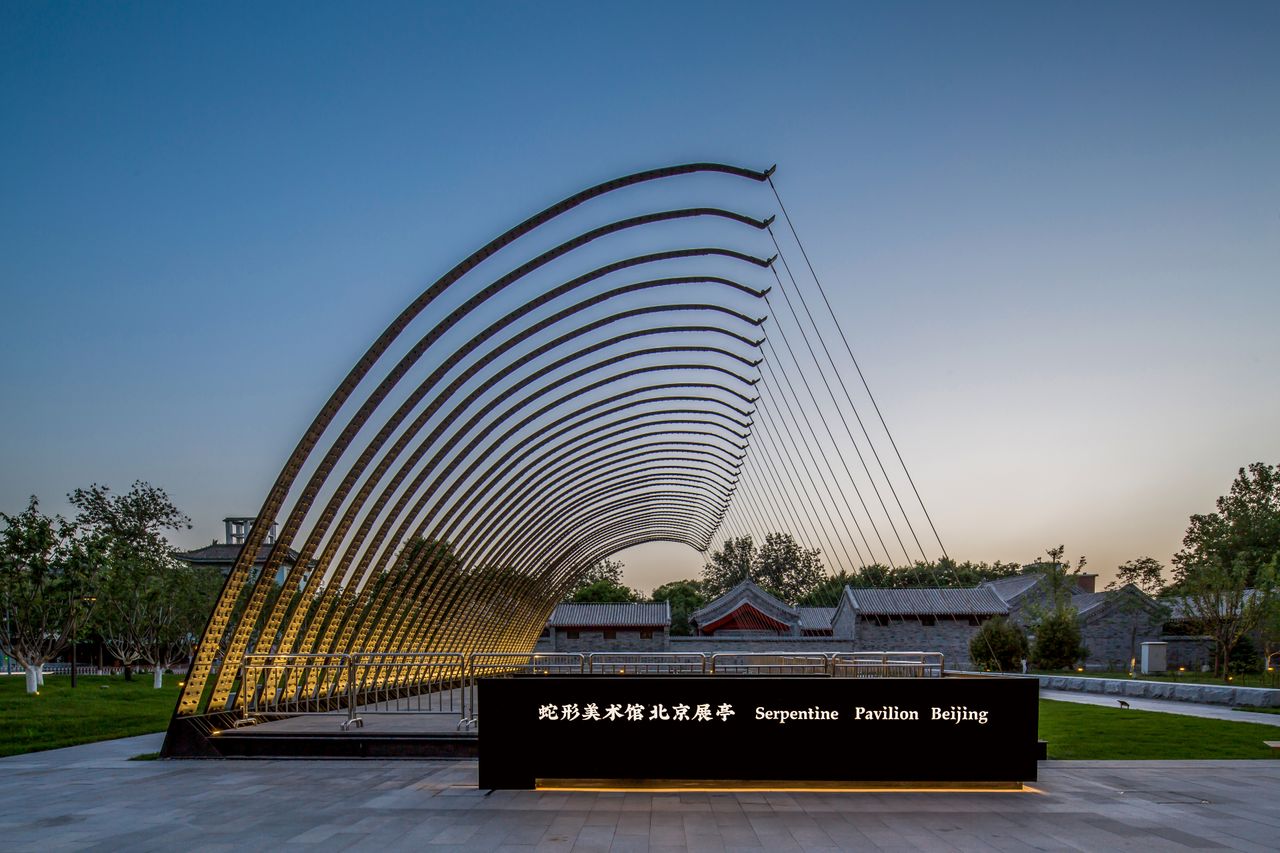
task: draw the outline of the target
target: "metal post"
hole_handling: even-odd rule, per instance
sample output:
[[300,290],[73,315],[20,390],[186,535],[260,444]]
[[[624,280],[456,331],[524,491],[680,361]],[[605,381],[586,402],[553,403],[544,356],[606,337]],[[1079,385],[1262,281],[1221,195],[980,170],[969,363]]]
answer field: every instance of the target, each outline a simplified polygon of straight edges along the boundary
[[77,684],[76,672],[77,668],[76,651],[76,615],[77,615],[73,602],[73,598],[69,592],[68,597],[69,608],[72,607],[71,618],[71,642],[70,665],[70,684],[71,688],[75,688]]

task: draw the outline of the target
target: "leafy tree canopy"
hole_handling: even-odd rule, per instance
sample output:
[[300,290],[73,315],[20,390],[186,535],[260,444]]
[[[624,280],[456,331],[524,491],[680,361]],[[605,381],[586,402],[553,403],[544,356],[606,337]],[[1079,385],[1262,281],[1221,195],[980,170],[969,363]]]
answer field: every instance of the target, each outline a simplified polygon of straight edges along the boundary
[[769,533],[758,549],[750,536],[731,538],[711,555],[703,570],[703,590],[709,599],[725,593],[744,580],[749,579],[783,600],[794,603],[808,594],[824,580],[824,570],[819,549],[803,549],[789,533]]
[[1087,650],[1082,647],[1080,630],[1074,609],[1053,611],[1037,623],[1032,657],[1036,667],[1045,670],[1066,669],[1074,666],[1076,662],[1087,655]]
[[1016,672],[1021,671],[1022,660],[1029,658],[1029,648],[1027,639],[1021,628],[1002,617],[995,617],[983,623],[979,630],[970,641],[969,648],[971,660],[977,665],[985,669],[1001,672]]
[[1280,559],[1280,466],[1256,462],[1239,470],[1228,494],[1217,499],[1214,513],[1192,515],[1180,550],[1173,558],[1175,582],[1181,588],[1198,570],[1229,568],[1243,572],[1246,586],[1258,586],[1258,573],[1266,566]]
[[576,590],[570,599],[574,603],[613,603],[636,602],[643,600],[641,595],[636,590],[615,581],[605,578],[593,582]]
[[623,586],[623,571],[626,565],[621,561],[604,558],[597,561],[587,568],[583,574],[579,577],[571,595],[575,595],[578,591],[602,581],[608,581],[617,586]]
[[1164,590],[1163,567],[1159,561],[1149,556],[1145,556],[1128,561],[1118,567],[1116,579],[1109,584],[1106,589],[1119,589],[1132,583],[1148,595],[1155,596],[1160,594]]
[[693,632],[688,617],[707,603],[708,599],[703,593],[701,581],[687,579],[670,582],[655,589],[651,597],[653,601],[668,601],[671,607],[672,623],[670,631],[673,636],[688,636]]

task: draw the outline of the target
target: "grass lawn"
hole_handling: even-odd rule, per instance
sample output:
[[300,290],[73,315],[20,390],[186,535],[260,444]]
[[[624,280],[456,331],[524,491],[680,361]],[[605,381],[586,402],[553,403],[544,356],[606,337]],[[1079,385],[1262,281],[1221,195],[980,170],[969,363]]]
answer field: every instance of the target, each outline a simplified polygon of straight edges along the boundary
[[1263,744],[1263,740],[1280,740],[1280,728],[1256,723],[1222,721],[1173,714],[1106,707],[1061,701],[1040,700],[1039,737],[1048,742],[1048,758],[1055,759],[1126,760],[1131,759],[1270,759],[1275,751]]
[[166,728],[178,698],[178,676],[166,675],[163,689],[153,689],[151,673],[140,673],[129,683],[120,676],[78,676],[76,689],[71,689],[69,675],[48,675],[38,695],[28,695],[25,691],[25,680],[22,675],[0,676],[0,756],[16,754],[161,731]]

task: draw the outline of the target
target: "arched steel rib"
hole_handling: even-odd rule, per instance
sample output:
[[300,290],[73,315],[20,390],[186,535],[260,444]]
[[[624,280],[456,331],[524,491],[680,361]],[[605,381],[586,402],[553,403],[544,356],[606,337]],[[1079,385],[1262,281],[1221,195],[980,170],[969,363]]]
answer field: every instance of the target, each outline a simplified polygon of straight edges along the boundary
[[[427,410],[421,413],[384,457],[348,509],[334,536],[316,564],[315,572],[323,573],[327,570],[330,556],[341,541],[377,480],[436,412],[442,402],[473,377],[478,366],[457,377]],[[754,323],[754,319],[733,310],[715,306],[694,303],[643,307],[620,312],[589,323],[536,348],[528,357],[549,353],[576,337],[621,321],[654,313],[713,310],[742,321]],[[758,341],[718,327],[685,325],[639,330],[598,343],[551,364],[544,372],[603,348],[645,335],[684,332],[701,332],[727,335],[753,347],[760,345]],[[514,363],[500,371],[471,392],[441,423],[422,446],[430,445],[440,437],[442,426],[520,366]],[[350,475],[331,499],[325,515],[317,525],[296,562],[308,566],[310,553],[352,480]],[[758,293],[728,280],[705,277],[684,277],[674,280],[661,280],[662,285],[700,280],[708,280],[738,288],[754,295]],[[601,300],[591,299],[574,306],[549,320],[572,315]],[[652,281],[613,290],[603,296],[622,294],[658,284]],[[283,643],[286,647],[292,644],[298,623],[294,618],[284,634]],[[511,345],[525,335],[518,335],[506,342]],[[419,454],[409,458],[416,463]]]
[[[750,417],[750,413],[722,399],[705,394],[661,394],[651,397],[639,397],[653,391],[671,390],[672,386],[652,385],[617,394],[583,410],[581,415],[567,415],[557,419],[555,426],[530,444],[511,448],[494,462],[485,474],[477,478],[477,492],[468,504],[456,514],[465,519],[472,516],[471,507],[482,497],[486,498],[484,507],[474,515],[479,515],[504,494],[500,481],[508,478],[515,483],[528,476],[528,466],[513,473],[516,466],[550,442],[596,420],[604,421],[616,413],[627,412],[638,406],[654,404],[705,403],[708,408],[698,411],[725,419],[729,423],[744,429],[750,428],[750,421],[739,420],[733,416]],[[299,648],[305,649],[316,648],[320,632],[328,627],[327,610],[338,603],[330,597],[319,618],[307,626],[307,634]],[[696,383],[681,383],[679,387],[695,390],[710,390],[720,388]],[[459,478],[465,480],[483,463],[478,459]],[[631,417],[652,417],[663,413],[661,409],[641,412]],[[455,503],[445,510],[442,525],[447,525],[449,516],[455,512]],[[488,484],[489,494],[484,494],[484,484]],[[607,423],[594,429],[606,429]]]
[[[527,262],[478,293],[464,304],[466,313],[513,282],[557,258],[603,237],[629,229],[659,222],[699,216],[717,216],[751,225],[759,229],[767,228],[768,222],[717,208],[690,208],[636,216],[593,229],[546,252]],[[423,340],[394,367],[365,401],[340,434],[306,485],[282,527],[281,539],[291,541],[330,470],[374,410],[430,345]],[[270,554],[231,643],[230,656],[238,658],[249,642],[250,623],[255,622],[273,576],[287,554],[279,539]],[[220,672],[215,683],[214,702],[229,692],[234,673]],[[273,637],[281,614],[278,608],[273,608],[263,632],[264,636]],[[291,571],[286,587],[286,598],[296,587],[298,572]]]
[[[267,521],[275,518],[302,465],[339,409],[376,362],[413,318],[465,273],[498,250],[564,212],[591,199],[624,187],[655,179],[698,172],[721,172],[762,181],[767,173],[714,164],[691,164],[667,169],[652,170],[601,184],[570,197],[517,225],[464,260],[411,303],[379,337],[336,389],[301,439],[269,492],[258,517]],[[223,599],[207,626],[179,705],[178,713],[189,714],[198,711],[217,650],[217,641],[231,616],[230,607],[236,593],[244,586],[255,555],[270,524],[264,522],[251,532],[240,560],[229,575]],[[277,563],[296,533],[296,524],[285,530],[273,553],[272,563]]]
[[[488,514],[495,501],[505,502],[508,498],[507,488],[523,489],[522,484],[546,469],[542,466],[546,459],[582,443],[604,438],[612,429],[653,418],[689,415],[702,415],[722,418],[728,424],[746,430],[751,428],[751,422],[739,420],[727,413],[745,414],[726,401],[706,395],[661,395],[656,397],[635,399],[595,412],[585,413],[582,417],[564,416],[557,420],[556,427],[542,432],[533,442],[510,448],[480,473],[476,474],[486,460],[477,459],[459,476],[459,480],[474,483],[471,496],[450,505],[442,512],[441,525],[446,527],[455,515],[462,520],[481,518]],[[699,402],[710,404],[705,408],[640,408],[648,405]],[[584,427],[588,429],[552,445],[555,440]],[[483,499],[484,503],[477,509],[475,504]],[[614,418],[619,412],[626,416]],[[718,406],[729,411],[711,407]]]
[[[607,431],[595,430],[550,449],[548,454],[536,456],[530,451],[525,469],[509,490],[491,490],[483,480],[472,486],[476,498],[486,489],[490,492],[484,509],[474,514],[462,515],[463,523],[470,528],[490,528],[494,522],[490,519],[500,519],[513,513],[517,505],[527,504],[536,499],[539,493],[555,486],[546,478],[554,473],[557,482],[575,474],[563,474],[572,465],[578,465],[586,457],[592,457],[613,447],[626,447],[627,439],[657,434],[671,429],[672,424],[684,426],[693,425],[724,430],[724,438],[739,447],[744,447],[748,436],[729,430],[718,422],[699,419],[686,414],[668,414],[661,411],[646,413],[644,418],[634,416],[623,420],[620,426],[616,421],[606,425]],[[659,432],[636,433],[637,430],[659,428]],[[653,423],[651,418],[664,416],[663,420]],[[713,435],[704,429],[695,434]],[[441,518],[441,524],[448,524],[448,518]],[[460,548],[465,540],[459,539]],[[453,509],[459,501],[448,508]],[[491,512],[487,511],[496,502]]]
[[[412,519],[420,517],[425,502],[431,495],[419,492],[426,477],[463,437],[470,436],[470,441],[436,475],[436,481],[446,481],[463,459],[469,457],[490,434],[522,410],[550,392],[590,374],[634,358],[663,351],[670,352],[681,348],[652,348],[652,351],[637,351],[610,357],[555,380],[527,395],[492,418],[487,418],[503,400],[492,401],[479,411],[449,438],[404,493],[366,550],[356,574],[362,574],[374,551],[389,532],[390,519],[404,518],[391,541],[403,541]],[[656,371],[713,371],[737,379],[749,386],[756,382],[718,364],[685,364],[646,366],[623,371],[577,388],[568,395],[557,398],[524,416],[499,439],[489,445],[490,450],[500,446],[538,418],[577,396],[629,376]],[[408,495],[420,495],[409,513],[403,513]],[[411,534],[416,537],[422,535],[422,525]],[[729,351],[721,350],[722,355],[734,357]],[[700,352],[716,348],[699,348]]]
[[[523,544],[523,529],[530,516],[542,516],[555,510],[558,501],[572,495],[572,490],[558,488],[565,483],[591,484],[601,476],[618,476],[627,466],[616,467],[617,458],[637,460],[646,465],[658,465],[665,461],[678,462],[703,461],[708,481],[721,478],[727,487],[731,487],[741,463],[743,447],[738,448],[739,454],[733,454],[711,442],[667,439],[663,433],[654,433],[651,440],[633,443],[630,439],[611,443],[620,449],[596,459],[590,449],[580,457],[572,459],[549,475],[545,484],[540,483],[535,491],[522,498],[501,517],[492,521],[480,520],[473,523],[493,544],[480,550],[476,559],[485,559],[505,552],[497,549],[518,550]],[[706,436],[706,432],[694,430],[669,430],[666,434],[688,434]],[[717,469],[726,474],[733,472],[728,478],[715,473]]]
[[[409,441],[437,411],[443,403],[487,363],[538,331],[607,299],[652,287],[699,282],[707,282],[734,288],[758,298],[768,291],[757,291],[721,277],[698,276],[672,278],[641,282],[615,289],[567,308],[513,337],[455,379],[415,421],[385,456],[375,471],[366,481],[370,487]],[[371,456],[371,450],[381,445],[422,396],[424,388],[434,384],[458,360],[451,356],[402,406],[370,445],[331,499],[319,523],[315,526],[296,563],[307,566],[311,554],[356,476]],[[648,306],[619,313],[588,324],[534,350],[526,359],[550,351],[572,338],[621,320],[665,310],[715,310],[754,322],[737,312],[714,305],[707,306],[695,303],[667,306]],[[347,512],[318,563],[318,572],[325,573],[333,550],[341,540],[368,492],[366,487]],[[466,399],[470,402],[516,368],[510,365]],[[709,327],[688,327],[692,331],[713,331],[736,337],[754,347],[758,342],[744,338],[731,331]],[[292,642],[297,623],[292,621],[283,638],[286,645]],[[577,286],[595,275],[599,270],[570,282],[568,287]],[[491,334],[500,324],[493,324],[485,334]],[[509,314],[508,319],[522,313],[518,310]],[[462,348],[469,351],[476,339]],[[526,305],[542,301],[541,297]]]
[[[503,526],[500,530],[507,540],[488,545],[478,558],[504,564],[515,553],[527,553],[534,543],[526,541],[528,537],[528,527],[546,521],[546,517],[536,512],[526,512],[519,518]],[[697,449],[681,448],[678,452],[665,448],[654,448],[648,452],[658,458],[648,460],[648,464],[652,466],[660,465],[664,460],[673,464],[694,462],[719,467],[710,453]],[[558,502],[549,500],[546,506],[547,513],[558,511]],[[677,452],[688,455],[676,455]],[[725,484],[731,488],[733,484]]]
[[506,557],[513,560],[518,556],[526,564],[537,562],[541,549],[548,546],[542,543],[555,543],[566,537],[569,531],[584,523],[592,523],[603,509],[612,505],[614,499],[634,501],[634,505],[644,505],[656,495],[669,497],[679,494],[688,494],[690,502],[725,508],[733,492],[715,494],[709,487],[688,493],[670,491],[657,493],[635,490],[631,484],[624,481],[600,487],[575,499],[564,499],[549,507],[546,517],[529,519],[530,528],[523,533],[525,549],[510,548]]
[[[625,407],[637,399],[648,400],[647,395],[654,391],[673,390],[716,391],[736,400],[739,396],[737,392],[722,385],[703,382],[679,382],[648,385],[622,391],[600,400],[586,404],[552,422],[548,428],[562,427],[566,429],[574,428],[579,421],[591,418],[594,413],[600,415]],[[728,401],[718,398],[712,398],[719,404],[743,417],[750,417],[750,411],[738,408]],[[335,641],[332,633],[339,627],[331,623],[321,647],[332,648]],[[519,448],[513,447],[502,457],[503,461],[518,452]]]

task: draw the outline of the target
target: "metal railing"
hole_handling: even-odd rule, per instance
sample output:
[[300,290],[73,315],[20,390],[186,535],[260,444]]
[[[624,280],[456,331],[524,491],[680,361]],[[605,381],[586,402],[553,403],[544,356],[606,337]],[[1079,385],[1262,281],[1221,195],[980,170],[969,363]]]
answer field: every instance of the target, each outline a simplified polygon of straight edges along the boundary
[[256,653],[244,656],[241,666],[239,688],[233,701],[241,706],[246,721],[262,715],[343,714],[348,717],[347,727],[354,710],[351,682],[351,656],[346,654],[284,654]]
[[478,705],[477,686],[479,678],[509,677],[517,675],[560,675],[585,674],[587,659],[585,654],[556,652],[501,653],[472,653],[468,660],[468,693],[471,716],[464,715],[459,724],[460,727],[472,727],[478,723]]
[[350,655],[350,679],[354,711],[356,724],[362,726],[361,717],[372,714],[441,714],[466,719],[467,681],[467,661],[462,653],[361,652]]
[[754,675],[829,675],[829,655],[821,653],[804,653],[798,654],[779,651],[750,653],[718,652],[710,655],[710,669],[713,674]]
[[885,652],[834,653],[830,658],[831,675],[838,677],[870,677],[875,678],[898,677],[942,677],[944,673],[944,654],[937,652]]
[[458,728],[475,726],[478,721],[477,681],[481,678],[545,675],[786,675],[864,678],[943,677],[945,656],[937,652],[886,652],[793,653],[765,652],[667,653],[663,652],[529,653],[362,652],[346,654],[248,654],[241,663],[239,688],[227,707],[241,706],[244,724],[262,716],[330,715],[343,718],[342,729],[363,725],[363,716],[377,714],[432,714],[458,717]]
[[605,653],[590,653],[587,657],[587,671],[591,673],[628,675],[651,674],[671,675],[680,674],[704,674],[708,672],[708,655],[701,653],[682,653],[609,652]]

